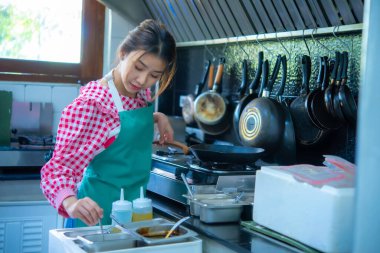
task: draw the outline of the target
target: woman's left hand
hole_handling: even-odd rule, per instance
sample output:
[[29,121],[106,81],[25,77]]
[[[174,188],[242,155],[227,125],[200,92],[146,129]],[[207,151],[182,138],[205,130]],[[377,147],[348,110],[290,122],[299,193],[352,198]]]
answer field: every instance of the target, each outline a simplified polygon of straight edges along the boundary
[[164,142],[169,142],[173,141],[174,137],[174,132],[172,127],[167,116],[165,114],[158,112],[156,112],[152,115],[154,115],[154,122],[157,123],[157,127],[160,135],[159,139],[159,143],[162,144],[166,143]]

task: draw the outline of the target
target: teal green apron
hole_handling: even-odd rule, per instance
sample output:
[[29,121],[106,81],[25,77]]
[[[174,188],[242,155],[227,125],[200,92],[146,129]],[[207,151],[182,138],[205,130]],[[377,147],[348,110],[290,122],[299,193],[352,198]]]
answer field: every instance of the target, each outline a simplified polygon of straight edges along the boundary
[[[151,104],[147,107],[137,109],[128,111],[124,111],[122,106],[120,97],[111,78],[108,82],[113,99],[118,109],[120,120],[120,131],[115,141],[107,148],[97,155],[91,162],[85,171],[83,178],[78,190],[78,198],[89,197],[95,201],[104,211],[104,215],[102,221],[104,225],[111,224],[110,216],[113,202],[120,199],[120,189],[124,188],[125,199],[131,201],[139,197],[139,190],[142,185],[145,189],[149,179],[151,165],[151,158],[154,122],[153,119],[153,107]],[[81,220],[75,218],[74,227],[87,226]]]

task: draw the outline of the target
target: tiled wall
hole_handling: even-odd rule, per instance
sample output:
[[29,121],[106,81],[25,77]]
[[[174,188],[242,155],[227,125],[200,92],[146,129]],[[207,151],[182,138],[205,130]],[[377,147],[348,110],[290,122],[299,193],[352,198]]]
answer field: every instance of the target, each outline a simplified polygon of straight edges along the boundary
[[[222,56],[226,58],[225,70],[223,77],[223,90],[222,95],[226,97],[232,102],[237,99],[237,90],[241,82],[241,67],[243,58],[249,61],[249,82],[253,79],[257,65],[257,53],[263,50],[265,59],[270,60],[270,74],[273,68],[277,54],[286,54],[288,59],[288,71],[287,86],[284,93],[290,103],[299,94],[301,83],[301,67],[300,60],[303,54],[311,55],[312,61],[312,72],[310,82],[310,90],[315,89],[319,57],[324,55],[334,58],[336,50],[349,52],[348,82],[347,84],[356,98],[359,91],[359,83],[361,52],[361,33],[340,35],[337,39],[333,34],[328,36],[285,39],[259,42],[253,41],[218,45],[190,47],[178,48],[178,69],[172,86],[159,99],[159,110],[171,115],[181,116],[180,97],[194,92],[195,84],[199,83],[202,75],[204,63],[207,59],[218,58]],[[333,154],[341,156],[351,161],[355,161],[356,135],[356,127],[347,125],[332,135],[327,144],[317,149],[306,150],[301,148],[297,149],[299,162],[309,162],[313,160],[316,163],[320,162],[321,154]],[[225,134],[214,138],[229,141],[235,144],[239,144],[235,137],[234,131],[230,128]],[[276,91],[280,82],[280,76],[276,82],[273,90]],[[213,63],[217,65],[217,60]]]
[[8,91],[12,92],[13,101],[22,102],[28,102],[53,103],[53,116],[52,114],[53,121],[52,134],[55,135],[56,133],[59,120],[61,113],[65,106],[72,102],[75,97],[79,94],[80,85],[74,84],[59,84],[37,83],[11,82],[0,82],[0,90]]

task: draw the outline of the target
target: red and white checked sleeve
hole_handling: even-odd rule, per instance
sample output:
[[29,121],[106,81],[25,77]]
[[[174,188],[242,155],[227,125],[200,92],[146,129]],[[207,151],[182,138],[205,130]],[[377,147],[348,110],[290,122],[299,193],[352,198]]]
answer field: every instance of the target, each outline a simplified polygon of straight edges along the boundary
[[[118,128],[120,124],[118,113],[107,87],[102,86],[98,81],[94,81],[81,88],[80,95],[69,105],[63,110],[58,127],[56,142],[52,158],[45,164],[41,170],[41,188],[44,194],[49,201],[58,211],[63,217],[68,217],[68,215],[62,206],[62,202],[66,198],[77,194],[77,185],[82,179],[84,170],[89,164],[95,156],[106,148],[114,141],[115,137],[110,135],[111,130]],[[131,110],[146,106],[146,102],[151,100],[150,89],[139,92],[136,98],[132,98],[121,96],[124,109]]]

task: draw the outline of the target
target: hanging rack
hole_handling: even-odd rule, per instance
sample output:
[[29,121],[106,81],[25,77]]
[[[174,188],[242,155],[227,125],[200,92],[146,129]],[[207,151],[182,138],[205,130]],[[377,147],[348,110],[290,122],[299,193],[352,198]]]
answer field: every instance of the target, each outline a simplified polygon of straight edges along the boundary
[[[243,41],[253,41],[257,40],[261,41],[270,40],[276,39],[276,33],[268,33],[264,34],[248,35],[243,36],[224,38],[218,39],[204,40],[184,42],[178,42],[177,47],[202,46],[206,44],[209,45],[214,45],[235,42],[236,40]],[[313,32],[314,28],[312,29],[302,30],[281,32],[277,33],[278,38],[295,38],[305,36],[309,36]],[[362,23],[358,24],[355,24],[339,26],[339,30],[333,33],[361,32],[363,28],[363,24]],[[328,35],[332,34],[335,27],[328,27],[324,28],[318,28],[318,30],[314,32],[314,35]]]

